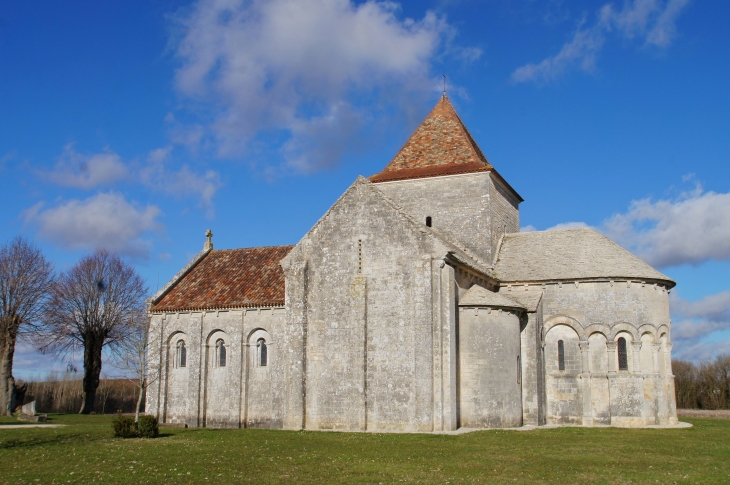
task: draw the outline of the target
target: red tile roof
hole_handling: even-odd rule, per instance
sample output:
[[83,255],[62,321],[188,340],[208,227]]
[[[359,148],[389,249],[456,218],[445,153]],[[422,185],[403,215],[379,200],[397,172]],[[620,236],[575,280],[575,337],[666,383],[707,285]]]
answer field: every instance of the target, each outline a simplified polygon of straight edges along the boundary
[[291,250],[294,246],[276,246],[227,250],[212,250],[189,272],[184,276],[150,309],[154,312],[166,312],[173,311],[283,305],[285,298],[285,277],[279,263]]
[[369,178],[373,182],[377,182],[481,171],[493,169],[471,136],[446,96],[444,95],[390,163],[379,173]]

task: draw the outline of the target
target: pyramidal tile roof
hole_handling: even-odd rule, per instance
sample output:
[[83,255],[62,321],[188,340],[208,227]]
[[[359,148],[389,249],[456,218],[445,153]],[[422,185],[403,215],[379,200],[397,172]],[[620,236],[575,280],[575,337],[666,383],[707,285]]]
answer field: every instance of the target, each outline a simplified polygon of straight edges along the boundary
[[211,250],[202,258],[162,296],[153,301],[152,312],[161,312],[265,306],[283,306],[285,298],[285,277],[279,262],[290,252],[293,246],[274,246],[224,250]]
[[448,98],[444,95],[389,164],[379,173],[369,178],[373,182],[378,182],[490,170],[493,168],[467,130]]

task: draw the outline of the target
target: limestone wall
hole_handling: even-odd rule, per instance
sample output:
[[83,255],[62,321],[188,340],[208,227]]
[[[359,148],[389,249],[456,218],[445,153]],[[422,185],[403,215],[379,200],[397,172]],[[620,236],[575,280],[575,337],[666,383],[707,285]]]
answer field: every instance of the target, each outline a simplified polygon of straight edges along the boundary
[[[303,426],[310,429],[431,430],[433,426],[433,367],[432,237],[416,227],[365,184],[354,185],[287,257],[287,308],[292,308],[292,321],[302,321],[304,348],[301,382],[303,389]],[[306,267],[306,274],[296,277],[290,266]],[[295,297],[306,283],[305,295]],[[289,420],[294,427],[298,426],[296,417]],[[298,297],[307,303],[295,305]],[[289,391],[296,401],[296,390]],[[306,312],[301,316],[295,316],[297,311]]]
[[[490,235],[490,248],[492,256],[496,254],[499,241],[503,234],[508,233],[520,232],[518,200],[502,183],[492,176],[489,181],[490,185],[489,189],[490,193],[490,222],[491,226]],[[492,262],[492,259],[487,260]]]
[[[283,332],[284,308],[261,308],[224,311],[167,313],[152,315],[150,361],[156,363],[151,373],[153,381],[148,391],[146,409],[160,418],[161,422],[185,423],[191,426],[220,427],[261,427],[282,428],[281,398],[282,360],[277,351],[276,338]],[[266,367],[256,366],[256,340],[264,338],[268,347],[268,361]],[[183,367],[180,357],[180,342],[184,343],[186,356]]]
[[[432,227],[445,234],[449,240],[461,243],[485,262],[492,263],[492,226],[490,206],[490,187],[492,183],[488,172],[481,173],[435,177],[378,183],[377,187],[418,221],[425,223],[427,217],[431,217]],[[514,230],[520,230],[518,224]]]
[[521,392],[522,369],[520,345],[521,312],[493,308],[459,307],[459,367],[458,371],[459,387],[459,405],[460,427],[491,427],[496,428],[522,426],[522,399]]
[[[676,422],[676,407],[671,369],[666,363],[671,361],[671,349],[668,292],[664,286],[638,281],[563,282],[544,285],[542,337],[546,386],[545,397],[548,423],[572,423],[625,425],[664,424]],[[625,368],[621,368],[619,360],[620,339],[625,343],[626,357]],[[564,355],[564,369],[559,369],[558,341],[563,341]]]

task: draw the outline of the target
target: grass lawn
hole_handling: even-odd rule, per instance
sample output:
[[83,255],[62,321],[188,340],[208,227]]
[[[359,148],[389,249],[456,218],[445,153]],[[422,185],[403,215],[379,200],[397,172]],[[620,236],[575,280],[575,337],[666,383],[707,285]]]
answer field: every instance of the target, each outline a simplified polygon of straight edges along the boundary
[[160,438],[124,440],[112,437],[110,416],[50,415],[49,422],[69,425],[61,428],[0,429],[0,484],[33,483],[165,483],[176,484],[199,483],[286,483],[309,484],[336,483],[452,483],[603,483],[620,484],[631,483],[730,484],[730,420],[691,418],[694,428],[663,430],[656,429],[566,428],[527,431],[482,431],[457,436],[402,434],[382,434],[162,428]]

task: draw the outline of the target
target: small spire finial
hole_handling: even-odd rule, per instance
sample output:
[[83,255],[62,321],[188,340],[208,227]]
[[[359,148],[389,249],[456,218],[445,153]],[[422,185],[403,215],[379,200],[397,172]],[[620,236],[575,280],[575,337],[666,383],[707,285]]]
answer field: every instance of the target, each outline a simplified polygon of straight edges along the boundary
[[446,97],[446,75],[444,74],[442,74],[443,78],[443,97]]
[[213,245],[212,238],[213,234],[211,230],[209,229],[205,232],[206,237],[206,241],[204,245],[204,251],[208,251],[213,249]]

